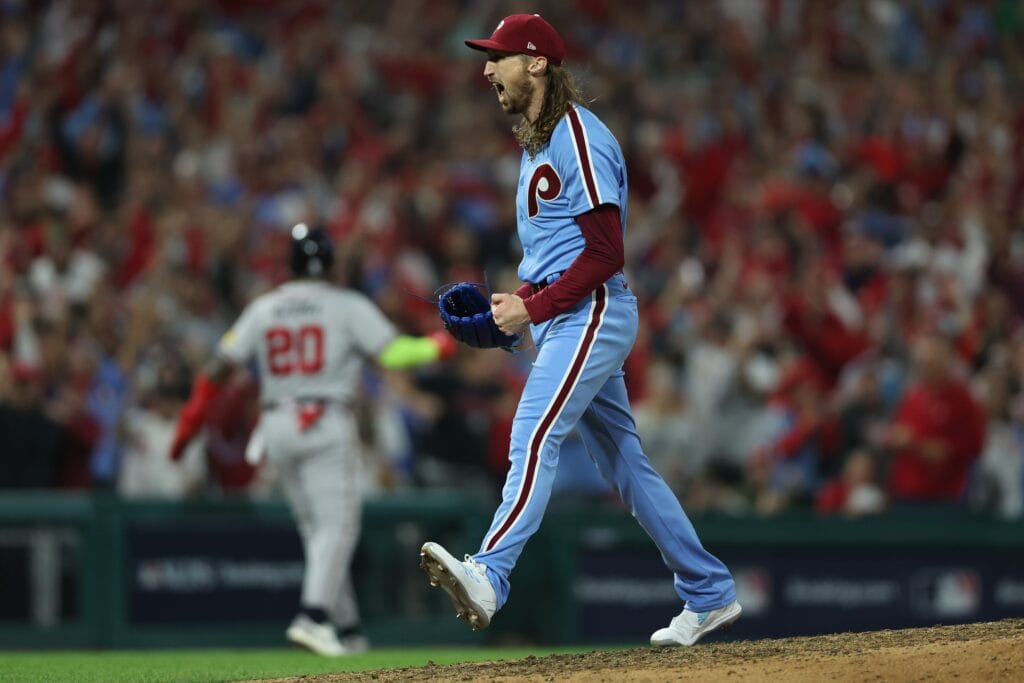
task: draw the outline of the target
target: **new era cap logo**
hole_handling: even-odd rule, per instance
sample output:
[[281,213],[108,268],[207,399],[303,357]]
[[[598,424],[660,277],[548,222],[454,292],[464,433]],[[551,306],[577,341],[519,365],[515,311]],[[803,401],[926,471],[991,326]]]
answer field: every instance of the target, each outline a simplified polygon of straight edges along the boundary
[[531,42],[533,41],[528,41],[527,44],[527,49],[536,51],[535,50],[537,49],[535,45]]

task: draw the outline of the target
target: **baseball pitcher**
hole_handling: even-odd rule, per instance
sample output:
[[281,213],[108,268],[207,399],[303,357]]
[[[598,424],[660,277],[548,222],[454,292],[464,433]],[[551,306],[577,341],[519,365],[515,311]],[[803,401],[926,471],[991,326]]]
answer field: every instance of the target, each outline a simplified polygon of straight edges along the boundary
[[519,14],[506,17],[488,39],[466,41],[468,46],[488,54],[484,72],[504,112],[523,116],[514,131],[523,149],[516,202],[518,234],[524,250],[518,276],[526,283],[514,293],[494,293],[489,304],[493,324],[506,335],[519,336],[529,327],[538,352],[514,417],[509,455],[510,467],[499,507],[477,553],[460,562],[437,543],[427,542],[421,549],[421,563],[432,583],[447,590],[459,615],[475,628],[485,628],[510,595],[509,576],[526,541],[538,529],[550,496],[562,441],[576,428],[602,476],[614,486],[639,523],[654,540],[674,578],[675,589],[683,605],[682,613],[650,637],[655,646],[692,645],[707,633],[730,624],[740,616],[733,578],[725,565],[703,547],[677,499],[642,450],[627,397],[622,366],[637,336],[637,303],[622,274],[627,203],[627,177],[621,148],[608,128],[586,106],[570,75],[561,66],[566,51],[560,34],[539,15]]

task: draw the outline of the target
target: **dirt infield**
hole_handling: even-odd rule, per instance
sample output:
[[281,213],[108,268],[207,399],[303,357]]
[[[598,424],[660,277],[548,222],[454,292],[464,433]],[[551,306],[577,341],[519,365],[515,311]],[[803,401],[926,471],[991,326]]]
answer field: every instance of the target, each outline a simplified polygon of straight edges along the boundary
[[316,683],[360,681],[379,683],[414,681],[485,681],[492,683],[567,681],[579,682],[700,681],[704,683],[770,680],[792,682],[846,681],[1024,681],[1024,618],[988,623],[771,640],[709,643],[686,649],[657,650],[649,648],[544,657],[504,662],[462,664],[283,679],[292,683]]

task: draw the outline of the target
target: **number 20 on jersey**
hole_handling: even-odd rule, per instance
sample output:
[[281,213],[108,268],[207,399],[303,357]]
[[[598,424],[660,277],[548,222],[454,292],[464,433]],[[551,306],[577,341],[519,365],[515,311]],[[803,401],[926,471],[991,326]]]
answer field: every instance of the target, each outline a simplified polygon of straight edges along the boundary
[[318,373],[322,368],[324,361],[324,335],[322,325],[305,325],[297,328],[291,328],[282,326],[272,327],[266,330],[265,337],[267,352],[267,367],[272,375],[289,375],[295,372],[306,375]]

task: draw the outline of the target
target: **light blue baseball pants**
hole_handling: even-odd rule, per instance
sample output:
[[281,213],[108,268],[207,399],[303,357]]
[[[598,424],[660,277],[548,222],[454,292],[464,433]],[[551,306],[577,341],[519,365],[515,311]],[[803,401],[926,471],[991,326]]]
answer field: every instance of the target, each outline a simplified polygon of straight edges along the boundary
[[509,576],[527,540],[538,529],[549,500],[562,442],[575,427],[602,476],[616,489],[635,518],[655,542],[667,567],[673,572],[676,592],[692,611],[702,612],[717,609],[735,600],[735,586],[730,573],[721,561],[704,549],[677,498],[651,464],[642,449],[628,401],[622,366],[636,338],[638,316],[636,299],[618,274],[575,308],[531,329],[538,353],[522,395],[512,427],[510,454],[511,467],[502,491],[502,501],[475,559],[487,566],[499,608],[508,600]]

